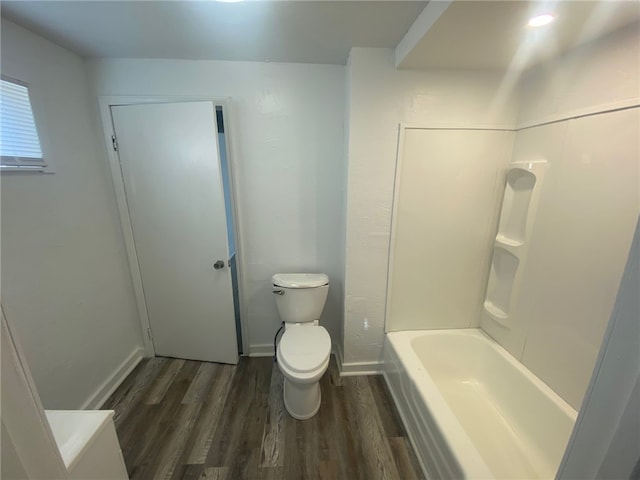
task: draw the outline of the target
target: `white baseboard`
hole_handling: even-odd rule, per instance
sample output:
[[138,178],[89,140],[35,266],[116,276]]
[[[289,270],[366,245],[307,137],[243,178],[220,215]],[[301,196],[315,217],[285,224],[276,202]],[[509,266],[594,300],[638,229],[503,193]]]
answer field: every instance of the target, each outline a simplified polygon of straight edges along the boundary
[[100,409],[109,397],[127,377],[144,357],[144,349],[141,347],[136,347],[131,353],[82,405],[79,409],[86,410],[91,410]]
[[272,342],[269,344],[258,344],[250,345],[248,357],[266,357],[270,356],[273,357],[275,353]]
[[374,375],[381,374],[383,370],[384,363],[379,361],[377,362],[350,362],[346,363],[340,360],[341,365],[340,372],[340,376]]

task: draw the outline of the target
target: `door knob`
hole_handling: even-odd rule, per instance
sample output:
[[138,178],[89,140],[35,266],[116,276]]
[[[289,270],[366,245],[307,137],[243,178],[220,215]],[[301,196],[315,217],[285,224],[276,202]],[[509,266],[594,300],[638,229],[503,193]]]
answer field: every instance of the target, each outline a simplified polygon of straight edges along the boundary
[[213,266],[216,270],[224,268],[224,262],[221,260],[219,260],[215,262]]

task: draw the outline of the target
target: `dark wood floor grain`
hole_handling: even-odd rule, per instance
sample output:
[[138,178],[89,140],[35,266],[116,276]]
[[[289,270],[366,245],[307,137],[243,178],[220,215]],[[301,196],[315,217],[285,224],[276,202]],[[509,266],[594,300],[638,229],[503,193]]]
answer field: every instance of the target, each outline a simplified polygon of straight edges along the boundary
[[287,415],[282,398],[283,377],[271,358],[242,358],[237,366],[163,358],[144,359],[102,407],[115,410],[114,419],[130,479],[189,479],[212,480],[267,479],[281,480],[318,479],[423,479],[419,466],[384,381],[380,376],[340,377],[333,358],[328,371],[321,380],[322,404],[317,416],[305,421],[298,421]]

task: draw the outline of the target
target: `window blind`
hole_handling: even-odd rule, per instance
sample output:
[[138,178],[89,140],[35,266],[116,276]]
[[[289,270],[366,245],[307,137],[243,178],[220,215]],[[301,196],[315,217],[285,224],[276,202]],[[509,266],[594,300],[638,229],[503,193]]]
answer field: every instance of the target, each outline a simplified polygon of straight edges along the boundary
[[46,167],[42,153],[33,115],[27,86],[14,81],[2,78],[0,88],[0,145],[1,165],[3,169],[11,168],[40,169]]

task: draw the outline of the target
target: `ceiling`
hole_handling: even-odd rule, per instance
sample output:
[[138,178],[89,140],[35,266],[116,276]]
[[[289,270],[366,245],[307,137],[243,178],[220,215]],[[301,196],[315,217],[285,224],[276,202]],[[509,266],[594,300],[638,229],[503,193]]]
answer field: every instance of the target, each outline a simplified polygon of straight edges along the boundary
[[[524,69],[548,57],[557,55],[579,44],[640,20],[640,2],[608,0],[599,1],[555,0],[530,1],[454,0],[441,14],[442,8],[434,7],[438,12],[433,22],[415,21],[429,13],[428,2],[410,1],[249,1],[234,3],[218,1],[3,1],[1,5],[3,16],[85,57],[107,57],[197,59],[345,64],[351,47],[372,47],[395,48],[413,24],[431,26],[419,32],[417,44],[398,60],[398,67],[407,69],[446,68]],[[556,21],[547,26],[534,29],[525,26],[530,16],[544,11],[556,14]]]
[[1,15],[85,57],[121,57],[291,62],[345,64],[351,46],[395,48],[427,3],[411,1],[299,1],[226,3],[210,1],[3,1]]
[[[412,50],[399,64],[399,68],[415,69],[428,68],[448,68],[523,69],[543,60],[560,54],[579,44],[593,39],[640,20],[640,2],[636,1],[523,1],[462,1],[456,0],[445,10]],[[544,13],[553,13],[557,18],[550,25],[534,28],[525,26],[531,17]]]

